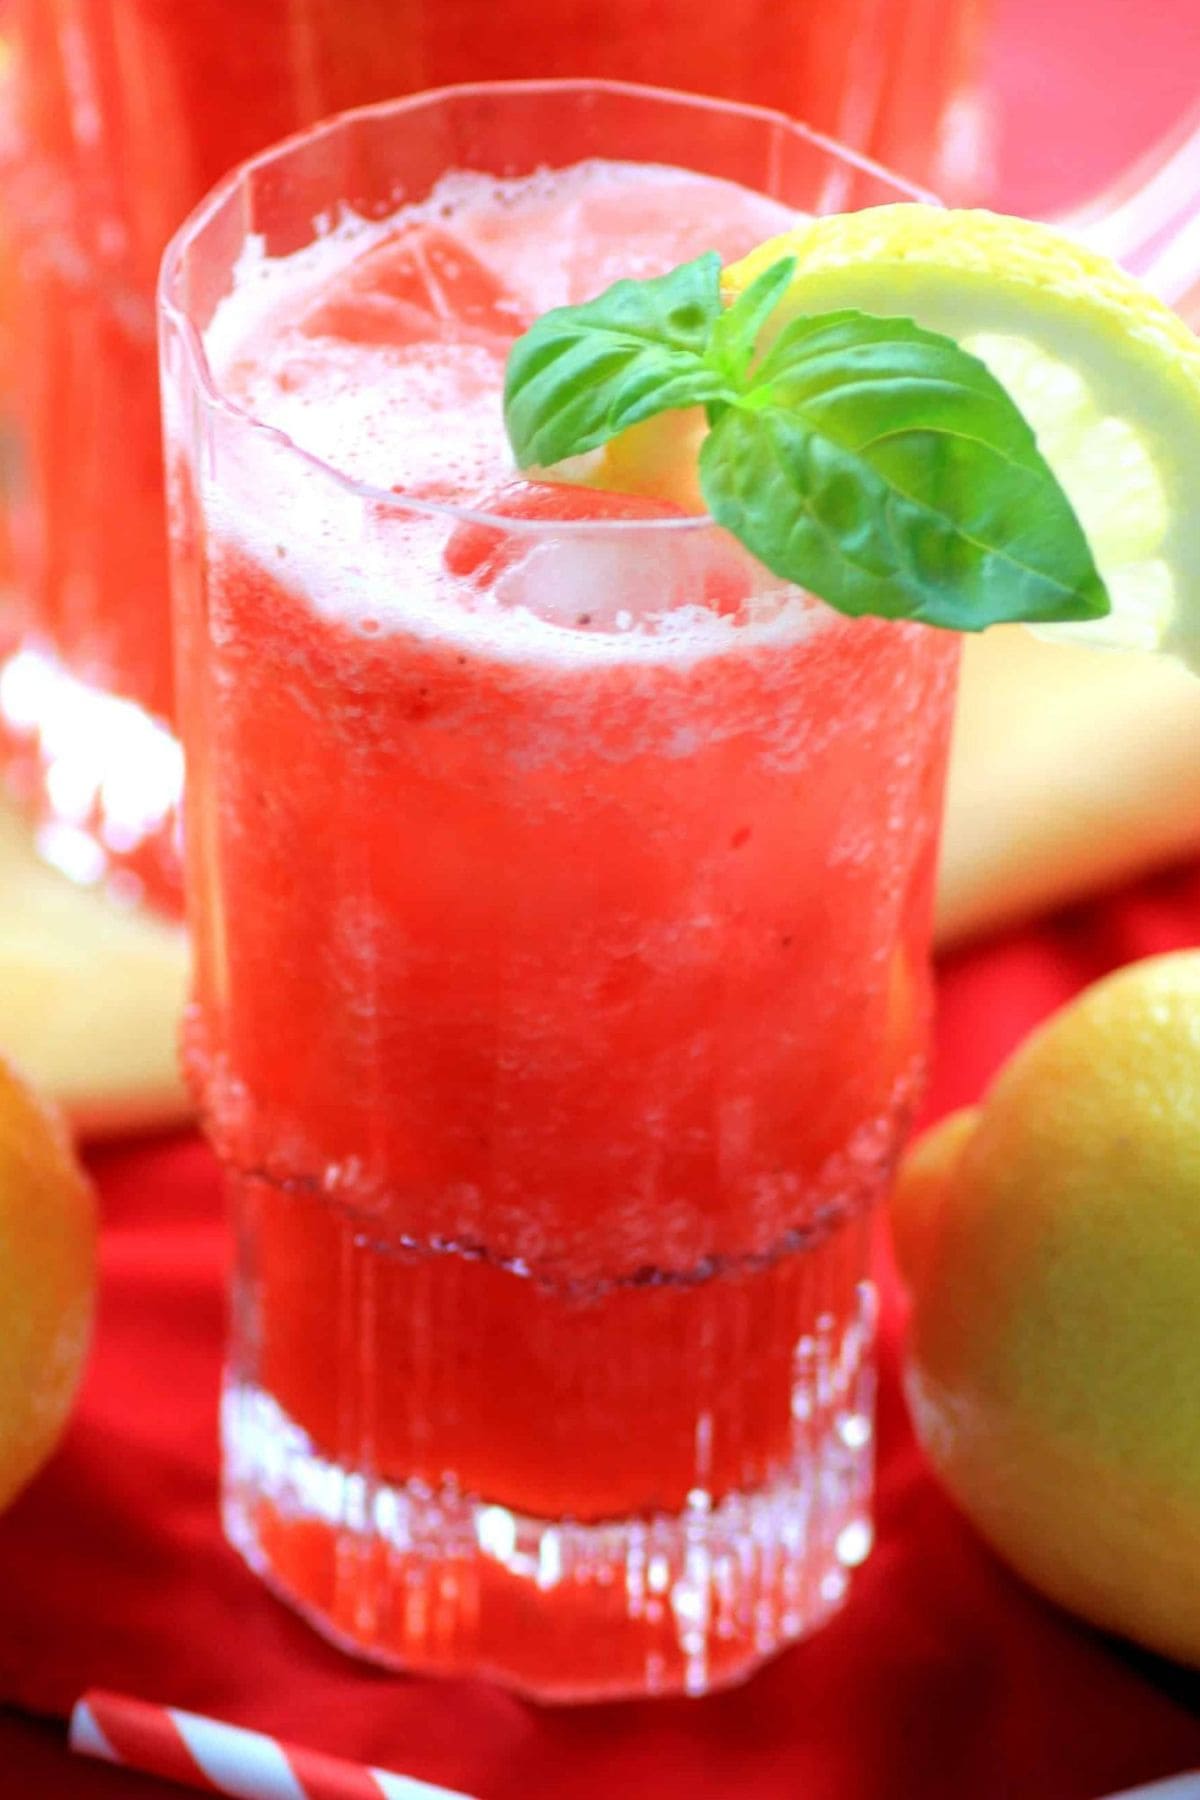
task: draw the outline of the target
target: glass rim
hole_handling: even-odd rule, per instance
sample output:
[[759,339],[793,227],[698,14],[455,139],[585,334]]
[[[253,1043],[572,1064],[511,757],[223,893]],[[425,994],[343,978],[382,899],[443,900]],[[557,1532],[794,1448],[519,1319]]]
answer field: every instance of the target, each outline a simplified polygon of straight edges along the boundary
[[350,497],[379,509],[492,527],[517,536],[617,535],[705,530],[716,524],[709,512],[667,518],[574,520],[520,519],[477,506],[410,495],[354,478],[227,396],[217,384],[199,329],[176,294],[182,261],[196,236],[255,172],[283,162],[289,155],[323,137],[331,137],[360,122],[417,113],[460,96],[601,94],[744,118],[787,133],[837,161],[894,188],[898,198],[940,206],[939,196],[834,138],[777,109],[659,85],[586,77],[479,81],[448,84],[333,113],[282,138],[237,164],[202,198],[172,234],[161,259],[156,289],[159,332],[168,320],[184,346],[188,374],[206,408],[271,441]]

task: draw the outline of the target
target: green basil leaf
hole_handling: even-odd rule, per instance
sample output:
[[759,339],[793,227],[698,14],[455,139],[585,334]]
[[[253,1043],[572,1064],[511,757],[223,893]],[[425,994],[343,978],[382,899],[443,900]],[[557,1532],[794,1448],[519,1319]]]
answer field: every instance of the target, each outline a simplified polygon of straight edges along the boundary
[[768,266],[715,320],[711,333],[709,360],[729,376],[732,381],[742,384],[755,350],[760,331],[786,291],[796,267],[796,258],[789,255]]
[[700,453],[701,489],[711,513],[774,572],[807,588],[844,613],[910,618],[963,631],[1007,620],[1043,621],[1099,617],[1109,610],[1108,597],[1078,519],[1015,403],[982,363],[951,340],[904,320],[846,311],[797,319],[786,327],[753,374],[753,387],[718,415]]
[[519,466],[546,466],[593,448],[657,413],[730,398],[729,383],[705,355],[721,310],[719,255],[712,251],[660,278],[619,281],[590,303],[554,309],[538,319],[514,345],[507,365],[504,402],[506,426]]

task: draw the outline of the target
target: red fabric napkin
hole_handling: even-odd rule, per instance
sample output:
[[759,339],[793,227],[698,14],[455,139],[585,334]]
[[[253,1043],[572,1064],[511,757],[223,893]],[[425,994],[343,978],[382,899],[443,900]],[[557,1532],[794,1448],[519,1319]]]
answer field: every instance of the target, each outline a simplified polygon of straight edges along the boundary
[[[198,1141],[186,1137],[105,1151],[94,1158],[105,1214],[102,1315],[83,1400],[61,1453],[0,1523],[0,1698],[35,1714],[62,1715],[85,1686],[99,1685],[195,1709],[497,1800],[597,1800],[648,1793],[670,1800],[1000,1800],[1081,1800],[1200,1764],[1200,1678],[1102,1638],[1043,1603],[997,1563],[934,1485],[910,1436],[897,1386],[899,1304],[893,1287],[884,1321],[878,1544],[839,1619],[736,1691],[705,1699],[545,1712],[479,1683],[396,1678],[357,1664],[326,1645],[262,1589],[221,1540],[216,1517],[216,1406],[225,1253],[214,1164]],[[945,966],[930,1116],[974,1097],[1025,1030],[1092,978],[1139,954],[1200,941],[1200,869],[1160,879],[954,959]],[[152,1796],[172,1789],[68,1758],[58,1728],[13,1715],[0,1720],[0,1796]]]

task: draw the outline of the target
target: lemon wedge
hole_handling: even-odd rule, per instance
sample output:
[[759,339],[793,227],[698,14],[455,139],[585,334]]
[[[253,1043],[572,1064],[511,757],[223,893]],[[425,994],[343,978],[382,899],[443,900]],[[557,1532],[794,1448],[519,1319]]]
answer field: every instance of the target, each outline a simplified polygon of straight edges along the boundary
[[852,308],[879,315],[905,317],[950,337],[979,358],[1018,404],[1079,519],[1112,600],[1112,613],[1095,621],[1037,627],[1038,635],[1117,648],[1167,650],[1200,672],[1200,510],[1194,493],[1200,460],[1200,344],[1179,317],[1109,260],[1036,223],[981,211],[955,211],[908,203],[819,218],[766,242],[722,273],[722,293],[729,304],[766,268],[787,255],[797,258],[795,277],[767,327],[768,338],[796,315]]

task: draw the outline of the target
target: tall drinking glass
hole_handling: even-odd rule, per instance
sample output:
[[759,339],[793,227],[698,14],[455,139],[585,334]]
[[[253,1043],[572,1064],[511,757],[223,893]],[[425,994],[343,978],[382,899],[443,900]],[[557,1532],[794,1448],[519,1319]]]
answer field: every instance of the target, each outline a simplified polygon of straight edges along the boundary
[[872,1364],[871,1221],[908,1126],[926,1049],[930,908],[957,644],[919,625],[846,619],[772,577],[704,517],[646,500],[506,481],[499,408],[504,352],[530,308],[714,247],[737,256],[789,214],[887,202],[909,192],[881,171],[774,114],[647,89],[577,82],[456,88],[341,117],[262,155],[224,183],[173,241],[160,290],[180,716],[188,769],[187,866],[196,971],[185,1060],[226,1180],[238,1246],[223,1413],[225,1519],[231,1540],[271,1586],[344,1645],[403,1668],[489,1675],[543,1698],[702,1691],[734,1680],[833,1613],[871,1542]]
[[709,13],[681,1],[440,0],[0,0],[0,780],[33,814],[44,853],[73,875],[178,910],[179,874],[175,837],[181,763],[174,733],[153,334],[153,279],[166,238],[211,185],[244,156],[334,110],[448,82],[510,76],[597,76],[652,80],[784,108],[921,179],[943,183],[960,165],[984,0],[816,0],[794,9],[770,0],[731,0]]

